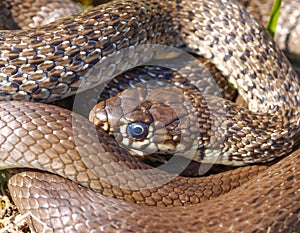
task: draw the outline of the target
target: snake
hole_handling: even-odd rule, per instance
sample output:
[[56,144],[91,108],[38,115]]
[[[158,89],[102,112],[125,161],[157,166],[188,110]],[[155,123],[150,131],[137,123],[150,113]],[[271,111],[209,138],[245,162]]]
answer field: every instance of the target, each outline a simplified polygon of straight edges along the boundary
[[[234,1],[227,0],[207,1],[125,1],[118,0],[34,29],[0,32],[0,74],[1,80],[0,125],[1,129],[0,144],[1,157],[0,169],[24,168],[29,169],[10,178],[9,185],[13,199],[22,213],[27,213],[32,230],[39,232],[230,232],[298,232],[300,227],[299,214],[299,151],[292,152],[298,142],[299,128],[299,80],[288,60],[262,26],[242,7]],[[282,158],[271,166],[259,165],[245,166],[219,174],[201,177],[196,179],[178,176],[148,165],[135,158],[105,131],[83,117],[68,110],[44,103],[28,102],[23,100],[50,102],[76,93],[84,82],[87,89],[104,80],[92,77],[88,71],[109,57],[113,60],[121,49],[147,44],[185,45],[200,55],[210,59],[237,88],[248,104],[249,111],[226,101],[231,127],[232,138],[226,137],[225,143],[232,145],[239,142],[248,128],[243,125],[247,117],[255,130],[250,133],[250,141],[244,146],[263,162],[272,154]],[[112,73],[118,73],[121,68],[116,61],[109,69],[100,73],[105,77]],[[225,161],[248,161],[229,153]],[[233,152],[236,147],[232,146],[227,151]],[[140,58],[131,64],[140,64]]]

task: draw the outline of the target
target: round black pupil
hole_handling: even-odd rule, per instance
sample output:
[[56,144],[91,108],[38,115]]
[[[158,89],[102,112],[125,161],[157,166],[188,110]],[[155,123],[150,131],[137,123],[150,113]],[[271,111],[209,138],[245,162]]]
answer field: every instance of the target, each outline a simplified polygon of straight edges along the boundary
[[143,128],[141,126],[137,126],[133,128],[134,133],[139,134],[141,134],[143,132]]
[[141,122],[133,122],[135,123],[130,123],[127,127],[127,134],[130,135],[128,136],[137,140],[142,140],[146,138],[148,133],[148,128],[146,124]]

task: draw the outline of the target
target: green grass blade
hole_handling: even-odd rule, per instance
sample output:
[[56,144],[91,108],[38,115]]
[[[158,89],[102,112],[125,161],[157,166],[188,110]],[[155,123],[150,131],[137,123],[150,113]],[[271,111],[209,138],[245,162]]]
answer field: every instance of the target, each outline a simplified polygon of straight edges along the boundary
[[280,13],[281,0],[274,0],[274,1],[271,13],[269,22],[267,28],[267,30],[272,37],[274,37],[275,32],[278,20]]

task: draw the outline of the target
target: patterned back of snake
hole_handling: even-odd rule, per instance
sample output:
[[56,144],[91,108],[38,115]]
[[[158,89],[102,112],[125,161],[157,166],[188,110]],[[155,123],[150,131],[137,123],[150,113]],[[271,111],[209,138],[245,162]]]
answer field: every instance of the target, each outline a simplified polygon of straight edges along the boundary
[[[187,231],[194,232],[227,232],[244,230],[250,232],[293,232],[299,229],[299,168],[300,163],[298,151],[290,154],[298,142],[299,130],[299,80],[288,60],[262,26],[240,6],[234,1],[227,0],[207,1],[125,1],[118,0],[71,16],[37,28],[0,32],[0,99],[0,131],[1,169],[14,168],[31,168],[49,172],[28,171],[12,177],[9,183],[13,198],[22,213],[28,213],[31,226],[34,231],[89,232],[118,232],[122,231],[145,232]],[[197,179],[178,177],[145,164],[133,157],[113,139],[84,118],[67,110],[40,103],[25,102],[24,100],[48,102],[66,97],[75,93],[84,85],[86,89],[105,82],[104,78],[118,73],[124,68],[118,61],[121,49],[134,49],[145,44],[184,45],[198,54],[211,60],[238,90],[247,103],[249,111],[228,102],[224,103],[228,119],[223,154],[227,161],[256,161],[264,162],[281,156],[287,156],[272,166],[249,166]],[[110,63],[107,70],[101,70],[101,76],[96,78],[90,75],[90,70],[109,59]],[[142,56],[134,59],[130,65],[139,64],[144,61]],[[173,211],[161,207],[172,205]],[[158,182],[164,181],[163,186],[154,186]],[[143,205],[158,206],[154,208]],[[187,206],[199,202],[204,203]]]

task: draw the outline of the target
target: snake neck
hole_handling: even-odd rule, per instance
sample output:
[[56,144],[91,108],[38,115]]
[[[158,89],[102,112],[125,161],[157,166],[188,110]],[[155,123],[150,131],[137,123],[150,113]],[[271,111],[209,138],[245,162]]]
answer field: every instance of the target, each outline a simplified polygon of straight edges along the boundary
[[196,89],[185,86],[181,88],[164,86],[160,89],[157,85],[153,88],[147,86],[131,88],[124,91],[115,96],[96,105],[90,115],[90,120],[110,134],[124,147],[129,150],[133,155],[144,158],[148,158],[155,154],[160,154],[164,159],[175,154],[200,162],[222,164],[234,166],[239,166],[248,164],[269,162],[289,153],[297,142],[299,128],[296,123],[288,120],[289,115],[265,113],[251,111],[219,97],[203,94]]

